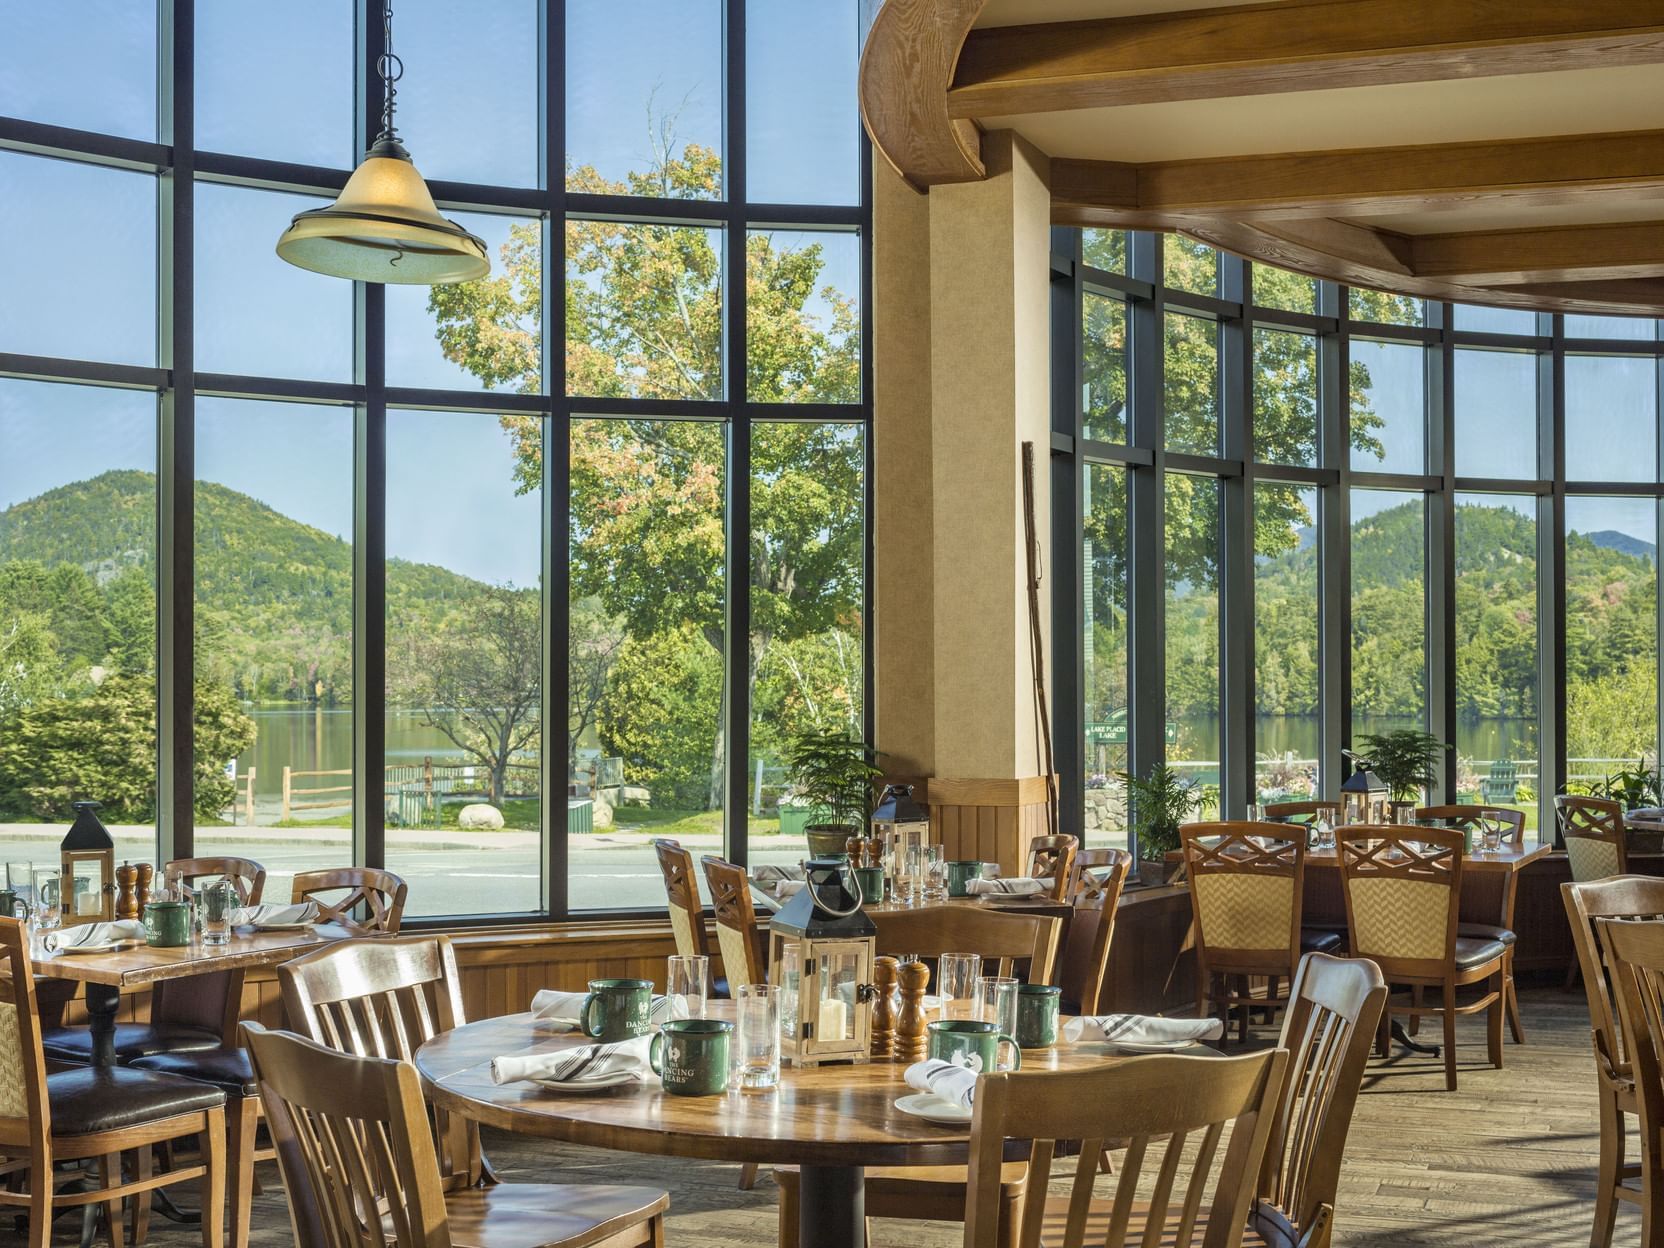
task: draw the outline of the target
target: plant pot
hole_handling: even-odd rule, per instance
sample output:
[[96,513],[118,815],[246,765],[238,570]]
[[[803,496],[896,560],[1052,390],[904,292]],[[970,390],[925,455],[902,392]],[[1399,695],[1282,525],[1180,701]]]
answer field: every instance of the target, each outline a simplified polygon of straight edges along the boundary
[[846,841],[857,832],[854,828],[840,825],[812,824],[804,829],[810,859],[821,858],[843,857],[847,854]]
[[1415,817],[1414,813],[1421,803],[1415,800],[1392,800],[1387,803],[1388,809],[1388,819],[1393,824],[1404,824],[1413,823]]
[[1146,861],[1137,863],[1139,885],[1146,887],[1154,887],[1166,885],[1179,869],[1179,864],[1173,864],[1162,861]]

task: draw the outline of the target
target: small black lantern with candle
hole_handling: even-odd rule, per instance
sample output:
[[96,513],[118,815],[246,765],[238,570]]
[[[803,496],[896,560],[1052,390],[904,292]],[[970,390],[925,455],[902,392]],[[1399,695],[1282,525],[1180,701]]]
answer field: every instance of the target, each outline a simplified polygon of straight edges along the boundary
[[[873,984],[876,926],[862,910],[859,888],[851,872],[849,888],[843,882],[849,864],[837,859],[813,859],[806,864],[806,883],[771,920],[769,940],[770,982],[783,989],[781,1057],[792,1065],[807,1067],[834,1062],[865,1063],[869,1058],[874,989]],[[789,982],[791,965],[796,964],[796,983]]]
[[1341,785],[1342,819],[1348,825],[1387,823],[1387,805],[1390,795],[1389,787],[1367,766],[1367,761],[1347,751],[1347,758],[1353,763],[1353,772]]
[[61,845],[61,875],[59,883],[61,902],[61,924],[66,927],[114,920],[117,889],[115,878],[114,845],[111,835],[94,813],[100,807],[97,801],[83,800],[72,803],[76,817]]

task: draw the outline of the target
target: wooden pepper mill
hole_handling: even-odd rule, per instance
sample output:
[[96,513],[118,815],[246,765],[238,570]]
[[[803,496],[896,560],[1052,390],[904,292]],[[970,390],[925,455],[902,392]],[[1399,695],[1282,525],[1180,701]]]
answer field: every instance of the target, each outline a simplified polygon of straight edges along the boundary
[[876,993],[872,1011],[870,1055],[874,1060],[889,1060],[892,1055],[896,1023],[894,993],[897,986],[899,964],[896,958],[889,956],[875,957],[873,976]]
[[898,974],[901,996],[901,1007],[896,1021],[892,1050],[894,1060],[911,1063],[921,1060],[927,1055],[928,1045],[927,1021],[923,1002],[930,975],[930,967],[922,961],[912,960],[900,964]]
[[136,906],[135,917],[141,917],[145,907],[151,899],[154,876],[154,866],[148,863],[141,863],[136,866],[137,877],[135,890]]
[[115,870],[115,878],[118,888],[114,916],[118,919],[134,919],[140,916],[142,909],[137,899],[136,885],[138,874],[137,867],[125,862]]

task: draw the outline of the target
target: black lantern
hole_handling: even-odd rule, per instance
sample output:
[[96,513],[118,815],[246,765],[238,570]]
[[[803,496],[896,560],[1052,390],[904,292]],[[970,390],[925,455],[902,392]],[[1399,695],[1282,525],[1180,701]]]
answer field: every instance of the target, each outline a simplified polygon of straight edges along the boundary
[[930,844],[929,814],[912,798],[913,786],[904,784],[888,785],[872,817],[873,835],[879,840],[886,858],[888,895],[902,902],[917,903],[922,893],[923,879],[915,870],[915,851]]
[[61,875],[59,883],[63,926],[113,921],[115,915],[116,888],[113,838],[94,813],[100,806],[96,801],[77,801],[72,804],[76,817],[61,845]]
[[1389,789],[1367,766],[1365,761],[1349,755],[1353,759],[1354,770],[1341,786],[1342,817],[1346,825],[1388,823],[1386,815]]
[[875,991],[872,985],[876,926],[862,910],[860,893],[845,887],[843,876],[848,864],[837,859],[816,859],[806,863],[806,883],[770,921],[770,982],[782,989],[781,1056],[798,1067],[831,1062],[867,1062],[870,1051],[871,1019]]

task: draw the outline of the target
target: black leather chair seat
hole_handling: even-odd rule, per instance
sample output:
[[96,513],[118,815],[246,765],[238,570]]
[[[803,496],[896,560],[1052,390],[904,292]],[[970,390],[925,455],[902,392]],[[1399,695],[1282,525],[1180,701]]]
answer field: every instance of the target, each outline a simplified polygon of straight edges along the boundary
[[255,1095],[257,1091],[254,1075],[247,1051],[241,1047],[222,1047],[210,1050],[168,1053],[138,1058],[130,1063],[132,1070],[155,1072],[197,1080],[218,1088],[229,1096],[246,1097]]
[[1303,927],[1301,931],[1301,953],[1330,953],[1339,949],[1343,942],[1341,933],[1328,929]]
[[1459,923],[1458,928],[1458,937],[1487,941],[1495,941],[1507,946],[1515,945],[1518,935],[1512,930],[1501,926],[1473,923]]
[[[200,1051],[219,1047],[222,1042],[219,1034],[202,1028],[160,1024],[133,1023],[116,1025],[113,1047],[118,1061],[125,1064],[135,1058],[170,1052]],[[74,1064],[89,1064],[92,1060],[92,1035],[86,1027],[59,1027],[45,1030],[42,1036],[43,1053],[49,1061]]]
[[128,1128],[187,1113],[200,1112],[224,1105],[225,1094],[217,1088],[195,1080],[122,1068],[86,1068],[53,1073],[46,1077],[53,1135],[83,1135]]
[[1455,963],[1458,968],[1464,970],[1473,968],[1503,956],[1507,947],[1502,941],[1479,939],[1458,935],[1455,944]]

